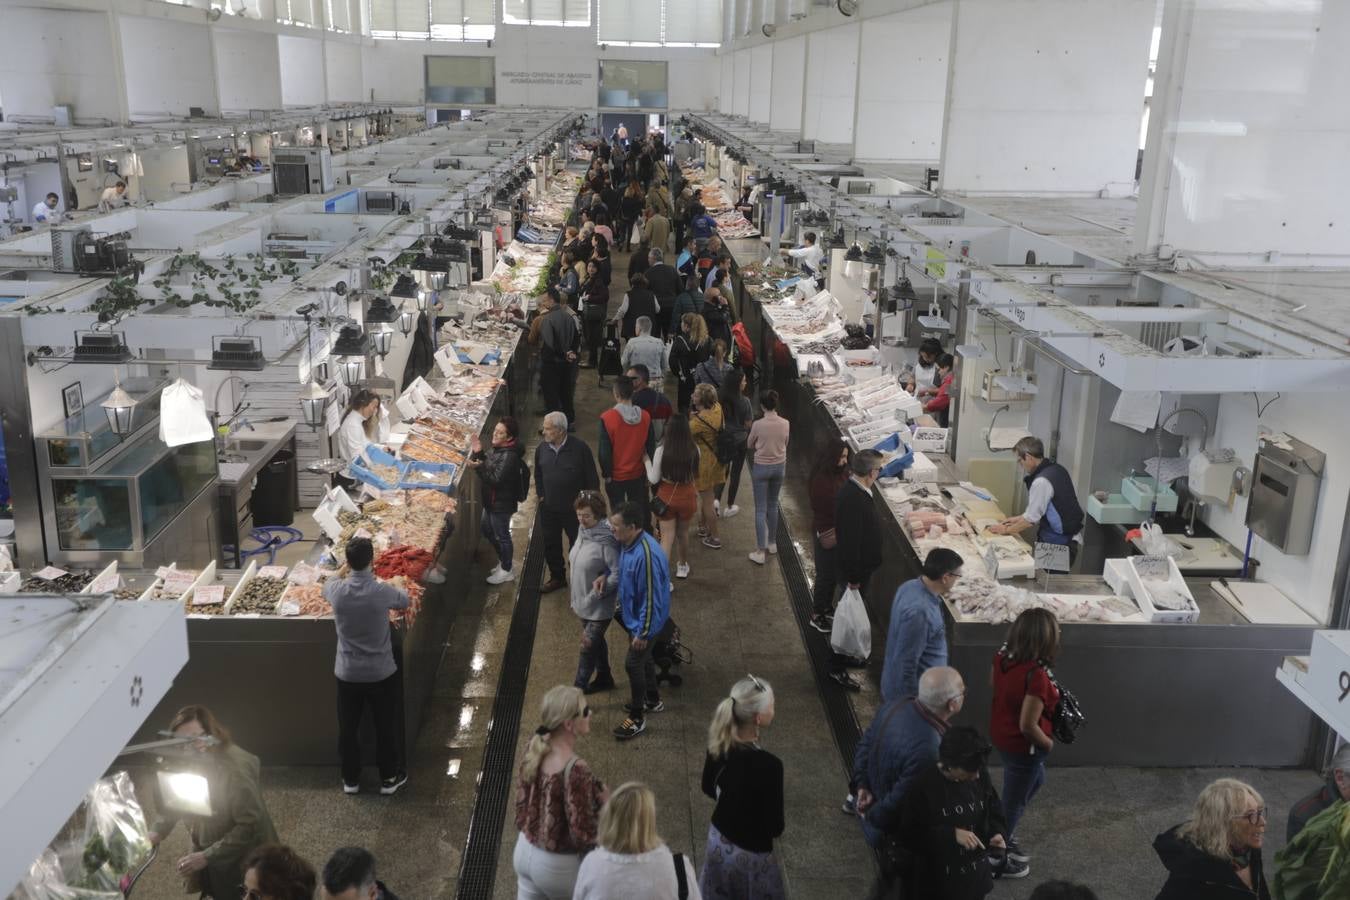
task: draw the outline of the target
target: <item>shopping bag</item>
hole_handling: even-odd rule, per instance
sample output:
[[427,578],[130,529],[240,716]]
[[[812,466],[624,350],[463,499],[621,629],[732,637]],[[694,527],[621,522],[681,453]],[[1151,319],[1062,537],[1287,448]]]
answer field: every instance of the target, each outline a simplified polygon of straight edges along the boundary
[[847,588],[835,611],[830,638],[831,646],[835,652],[865,660],[871,655],[871,626],[861,594],[856,588]]
[[640,224],[634,224],[630,233],[629,241],[630,245],[641,244],[643,239],[642,232],[642,228]]
[[202,391],[180,378],[162,392],[160,403],[160,439],[169,447],[212,440],[213,436],[211,423],[207,416]]

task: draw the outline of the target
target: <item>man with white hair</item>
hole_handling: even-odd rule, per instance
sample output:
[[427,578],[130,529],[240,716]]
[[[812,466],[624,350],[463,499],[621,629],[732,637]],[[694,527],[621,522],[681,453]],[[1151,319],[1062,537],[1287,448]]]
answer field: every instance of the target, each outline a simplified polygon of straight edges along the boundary
[[625,370],[632,366],[640,364],[647,367],[651,380],[656,384],[661,384],[665,377],[666,345],[652,334],[653,323],[650,317],[644,316],[638,318],[635,325],[636,335],[628,341],[623,350],[621,360]]
[[[861,817],[864,834],[869,844],[875,848],[895,844],[903,799],[910,784],[919,773],[937,762],[940,741],[951,719],[962,709],[966,691],[962,677],[956,669],[944,665],[926,670],[920,678],[917,697],[897,697],[882,706],[857,745],[853,767],[853,786],[856,792],[856,812]],[[891,883],[903,873],[899,871],[882,871],[883,884]],[[883,853],[883,858],[896,860],[898,853]]]
[[1303,798],[1292,807],[1288,817],[1287,842],[1292,843],[1297,834],[1306,826],[1311,819],[1340,800],[1350,802],[1350,742],[1341,746],[1334,756],[1328,771],[1327,781],[1315,792]]
[[568,433],[568,417],[558,410],[544,416],[543,429],[544,440],[536,448],[534,467],[535,488],[538,500],[538,514],[537,525],[542,534],[546,563],[549,570],[549,579],[541,588],[541,593],[548,593],[567,585],[565,562],[562,545],[562,534],[567,533],[569,545],[577,540],[578,524],[573,503],[582,490],[599,488],[599,481],[592,452],[584,442]]

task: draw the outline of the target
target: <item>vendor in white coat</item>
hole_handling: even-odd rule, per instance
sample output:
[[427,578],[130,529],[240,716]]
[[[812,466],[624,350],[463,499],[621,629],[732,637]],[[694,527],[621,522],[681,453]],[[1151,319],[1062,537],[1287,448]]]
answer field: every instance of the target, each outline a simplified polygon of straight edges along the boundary
[[[362,389],[353,392],[345,415],[338,433],[338,450],[340,457],[349,464],[361,460],[369,462],[364,455],[368,444],[383,444],[389,440],[390,432],[389,417],[377,394],[369,389]],[[344,474],[346,481],[350,483],[353,479],[349,468]]]
[[64,217],[62,211],[58,209],[60,201],[59,196],[53,192],[49,192],[44,199],[32,208],[32,218],[35,224],[58,225]]
[[824,253],[818,243],[816,232],[806,232],[803,237],[805,242],[799,247],[782,251],[784,256],[795,260],[810,274],[819,274]]

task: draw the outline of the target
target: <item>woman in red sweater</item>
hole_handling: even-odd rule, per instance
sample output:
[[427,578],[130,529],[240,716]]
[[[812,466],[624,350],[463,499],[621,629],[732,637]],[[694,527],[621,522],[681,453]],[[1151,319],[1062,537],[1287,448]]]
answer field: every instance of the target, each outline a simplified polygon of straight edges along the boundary
[[989,736],[1003,759],[1003,801],[1006,815],[1007,861],[1001,877],[1021,877],[1027,874],[1030,856],[1020,848],[1015,837],[1018,822],[1045,779],[1045,759],[1054,747],[1051,717],[1059,702],[1059,691],[1051,679],[1048,668],[1055,660],[1060,644],[1060,627],[1052,612],[1040,608],[1023,610],[1012,624],[1006,643],[995,653],[991,675],[993,696]]
[[948,428],[950,404],[950,392],[954,379],[954,357],[950,354],[942,354],[937,361],[937,369],[938,387],[921,389],[918,397],[932,396],[924,405],[924,411],[933,415],[939,427]]

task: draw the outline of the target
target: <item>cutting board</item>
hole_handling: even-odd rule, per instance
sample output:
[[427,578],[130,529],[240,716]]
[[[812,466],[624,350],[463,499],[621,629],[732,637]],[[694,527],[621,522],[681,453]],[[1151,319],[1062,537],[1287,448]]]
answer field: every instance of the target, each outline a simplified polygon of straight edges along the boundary
[[1211,582],[1211,587],[1241,614],[1254,624],[1296,625],[1318,627],[1318,623],[1277,588],[1267,583],[1251,582],[1239,582],[1230,580],[1228,586],[1241,604],[1235,603],[1230,595],[1218,581]]

